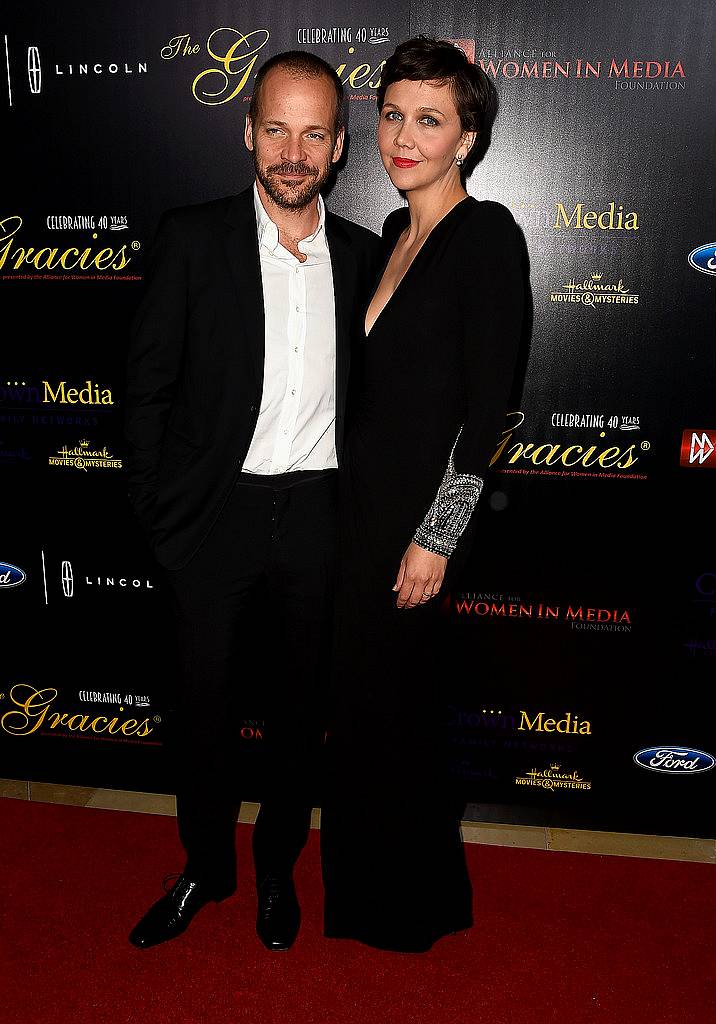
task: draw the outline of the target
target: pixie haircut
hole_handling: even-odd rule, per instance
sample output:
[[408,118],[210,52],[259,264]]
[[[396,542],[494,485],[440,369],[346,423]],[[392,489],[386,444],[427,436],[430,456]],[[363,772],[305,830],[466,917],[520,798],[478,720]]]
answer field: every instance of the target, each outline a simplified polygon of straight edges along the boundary
[[497,113],[498,101],[496,90],[492,82],[479,65],[470,63],[464,52],[452,43],[420,35],[398,45],[394,53],[387,59],[377,93],[378,110],[382,112],[387,86],[402,80],[435,82],[448,85],[457,110],[463,132],[477,132],[477,137],[461,169],[463,176],[468,176],[484,155],[490,143],[492,126]]
[[296,50],[277,54],[268,59],[261,67],[257,73],[249,108],[249,114],[252,124],[256,123],[259,117],[262,85],[267,74],[274,68],[281,68],[298,78],[317,78],[323,76],[329,79],[335,90],[334,133],[336,137],[343,124],[343,101],[344,93],[342,84],[335,70],[322,58],[310,52]]

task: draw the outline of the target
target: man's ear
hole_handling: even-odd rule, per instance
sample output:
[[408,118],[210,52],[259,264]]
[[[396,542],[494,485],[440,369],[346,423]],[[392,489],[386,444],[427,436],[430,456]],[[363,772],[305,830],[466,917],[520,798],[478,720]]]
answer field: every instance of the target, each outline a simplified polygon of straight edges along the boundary
[[247,113],[245,120],[244,140],[246,147],[249,151],[253,151],[254,147],[253,140],[253,130],[250,116]]
[[335,163],[339,160],[342,153],[345,139],[345,128],[341,127],[337,135],[332,157],[332,163]]

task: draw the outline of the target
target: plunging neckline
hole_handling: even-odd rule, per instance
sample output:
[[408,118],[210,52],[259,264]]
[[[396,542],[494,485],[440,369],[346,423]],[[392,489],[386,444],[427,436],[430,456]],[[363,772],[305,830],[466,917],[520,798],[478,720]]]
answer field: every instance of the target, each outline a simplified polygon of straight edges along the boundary
[[[443,224],[456,210],[473,197],[468,194],[457,203],[440,218],[427,234],[422,244],[378,314],[373,321],[369,330],[365,332],[365,317],[364,320],[364,334],[365,340],[369,339],[378,321],[383,315],[422,254],[439,226]],[[383,265],[377,285],[368,304],[368,309],[379,287],[388,264],[395,249],[394,244]]]

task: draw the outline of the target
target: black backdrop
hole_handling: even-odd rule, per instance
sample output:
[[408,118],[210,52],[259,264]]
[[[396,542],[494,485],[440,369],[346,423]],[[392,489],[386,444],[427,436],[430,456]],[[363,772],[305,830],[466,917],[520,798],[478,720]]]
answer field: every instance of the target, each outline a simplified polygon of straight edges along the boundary
[[[145,251],[162,209],[235,192],[252,180],[241,134],[254,74],[266,56],[288,48],[312,49],[335,65],[346,85],[350,140],[348,161],[328,200],[333,209],[376,230],[399,201],[380,165],[374,145],[375,93],[382,63],[398,41],[420,31],[456,41],[495,78],[502,102],[491,149],[468,184],[472,194],[506,203],[522,227],[531,257],[534,327],[523,391],[509,416],[479,508],[479,543],[459,591],[444,597],[454,668],[443,681],[452,709],[453,766],[471,802],[502,805],[507,820],[689,835],[712,835],[713,694],[716,647],[716,558],[713,545],[714,341],[713,107],[711,33],[707,3],[501,0],[494,3],[379,3],[267,5],[255,3],[45,4],[32,0],[5,9],[2,24],[5,186],[0,211],[0,266],[3,336],[0,384],[0,462],[5,496],[0,573],[4,652],[0,690],[0,775],[7,777],[171,792],[162,743],[172,707],[173,669],[160,582],[127,506],[121,471],[121,424],[128,321],[141,293]],[[246,774],[245,798],[260,798],[263,719],[259,680],[243,681],[236,712],[237,761]]]

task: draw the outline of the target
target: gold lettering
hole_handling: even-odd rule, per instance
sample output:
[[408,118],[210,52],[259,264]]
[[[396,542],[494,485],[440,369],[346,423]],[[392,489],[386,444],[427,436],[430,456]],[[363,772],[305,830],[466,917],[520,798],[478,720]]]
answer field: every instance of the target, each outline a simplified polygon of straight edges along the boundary
[[121,733],[127,736],[135,735],[144,738],[154,732],[147,718],[141,721],[128,719],[121,723],[118,717],[108,719],[102,715],[91,718],[87,713],[50,712],[50,706],[59,693],[55,688],[38,689],[30,684],[16,683],[10,688],[9,697],[16,708],[6,711],[0,718],[0,727],[10,735],[29,735],[36,732],[47,721],[51,729],[65,728],[70,731],[90,732],[99,735],[106,731],[113,734]]
[[620,448],[615,447],[605,449],[599,456],[598,461],[600,466],[606,468],[618,463],[617,461],[621,454]]
[[522,457],[529,458],[529,450],[535,446],[531,442],[524,445],[519,442],[510,449],[511,455],[509,459],[510,464],[514,463],[518,458]]
[[163,47],[160,52],[161,57],[166,60],[172,59],[174,57],[178,55],[182,42],[188,42],[189,38],[189,33],[176,36],[169,40],[169,43]]
[[96,255],[93,262],[97,269],[103,270],[111,267],[115,256],[113,248],[102,248]]
[[[57,695],[58,691],[53,688],[38,690],[29,684],[17,683],[11,687],[9,695],[11,700],[19,710],[10,710],[5,712],[0,719],[0,724],[5,731],[12,735],[28,735],[34,733],[43,723],[50,705]],[[25,690],[29,690],[29,695],[23,699],[22,695]],[[34,718],[35,722],[31,724]]]
[[66,381],[61,381],[57,388],[57,392],[53,393],[48,381],[43,381],[44,389],[44,394],[43,403],[57,403],[55,402],[65,403],[65,394],[64,390]]
[[[360,64],[347,77],[344,83],[356,88],[360,88],[367,80],[371,76],[372,72],[370,65],[366,64]],[[363,76],[362,81],[357,81],[358,76]]]
[[535,729],[540,732],[542,728],[542,721],[544,713],[540,712],[531,723],[527,713],[523,709],[521,712],[521,723],[518,728],[518,731],[524,731],[526,727],[529,730]]
[[[581,459],[584,450],[582,446],[576,445],[568,445],[561,454],[561,463],[567,467],[578,465]],[[569,452],[577,450],[580,454],[579,457],[573,462],[567,462],[567,456]]]
[[127,255],[126,245],[123,245],[117,252],[116,261],[111,264],[112,269],[121,270],[127,266],[131,260],[131,257]]
[[[536,466],[543,463],[546,464],[551,465],[550,459],[553,459],[558,452],[560,446],[557,444],[549,444],[545,443],[537,446],[534,450],[531,456],[531,460]],[[547,457],[541,460],[538,459],[538,454],[545,449],[549,449],[549,453]]]
[[549,442],[516,442],[512,444],[515,429],[524,423],[524,415],[521,411],[508,414],[508,421],[516,417],[517,423],[506,427],[493,455],[488,465],[492,466],[505,454],[507,458],[507,462],[511,465],[523,459],[535,465],[553,465],[560,463],[569,469],[580,465],[587,468],[598,464],[601,468],[616,467],[620,469],[629,468],[638,461],[638,456],[634,454],[634,444],[623,450],[615,446],[601,449],[595,443],[587,448],[576,444],[571,444],[564,447],[557,443]]
[[[258,57],[259,52],[268,41],[270,34],[266,29],[255,30],[245,35],[232,28],[222,27],[212,31],[207,41],[207,52],[221,67],[208,67],[197,75],[192,84],[192,93],[197,100],[204,105],[219,105],[229,102],[241,92],[248,81]],[[218,52],[219,40],[215,43],[215,38],[221,33],[229,33],[237,37],[226,49],[224,53]],[[240,76],[234,89],[227,95],[231,76]],[[213,85],[220,85],[219,89],[214,91],[208,89],[209,82]],[[199,94],[199,83],[204,83]],[[217,52],[211,47],[217,46]],[[242,47],[248,47],[239,53]]]
[[564,223],[564,227],[567,228],[571,226],[572,218],[576,217],[576,222],[575,227],[581,227],[581,219],[582,203],[576,204],[571,215],[567,218],[566,210],[562,203],[557,203],[557,217],[553,227],[560,230],[560,216]]
[[372,89],[378,89],[381,83],[380,80],[380,75],[381,75],[386,62],[384,59],[376,68],[375,70],[378,75],[377,81],[373,82],[368,82],[369,87]]
[[60,264],[63,269],[74,269],[77,265],[77,261],[68,266],[67,262],[68,256],[72,253],[76,254],[78,258],[80,254],[78,249],[74,248],[67,248],[60,258]]
[[[78,730],[82,732],[87,731],[89,720],[89,715],[75,714],[70,717],[67,722],[68,728],[73,731]],[[79,720],[79,726],[74,724]]]
[[39,270],[53,270],[59,267],[64,270],[71,270],[79,266],[83,269],[89,269],[93,266],[101,270],[110,265],[115,270],[124,269],[131,260],[124,244],[118,251],[106,247],[93,256],[91,248],[87,248],[81,252],[72,246],[62,251],[55,247],[44,247],[39,249],[22,247],[12,248],[13,239],[24,223],[21,217],[14,215],[0,221],[0,269],[9,262],[16,271],[24,264],[29,264]]

